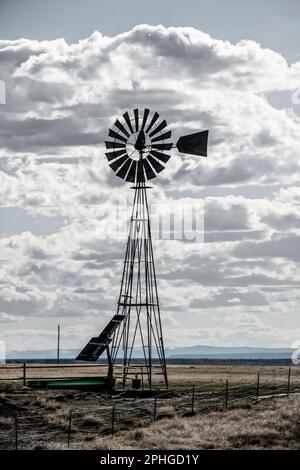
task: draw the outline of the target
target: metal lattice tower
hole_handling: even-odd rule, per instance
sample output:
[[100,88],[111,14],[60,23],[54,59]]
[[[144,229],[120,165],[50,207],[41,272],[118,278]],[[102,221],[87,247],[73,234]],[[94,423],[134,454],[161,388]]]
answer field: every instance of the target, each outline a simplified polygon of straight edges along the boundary
[[133,357],[134,346],[138,343],[143,352],[143,359],[146,370],[146,378],[150,387],[152,386],[152,366],[153,358],[157,358],[165,384],[168,387],[166,364],[159,301],[152,244],[149,210],[147,198],[147,188],[145,183],[137,183],[134,189],[135,191],[123,272],[117,314],[125,317],[123,321],[113,335],[111,349],[112,361],[114,364],[120,351],[123,358],[123,372],[122,383],[125,388]]
[[172,132],[166,130],[167,124],[165,119],[158,124],[159,114],[146,109],[140,114],[138,109],[133,110],[132,119],[127,111],[122,116],[123,122],[117,119],[108,134],[112,140],[105,142],[107,150],[106,155],[110,166],[117,176],[128,182],[134,183],[134,198],[117,310],[115,315],[98,337],[92,338],[78,356],[76,360],[96,361],[106,349],[109,364],[108,376],[113,384],[115,366],[122,358],[122,385],[125,389],[129,377],[136,366],[134,352],[135,348],[141,348],[143,357],[138,367],[144,367],[146,372],[141,371],[142,379],[146,379],[151,390],[153,382],[154,368],[162,375],[165,386],[168,387],[167,371],[160,309],[153,252],[149,211],[146,182],[156,177],[164,168],[171,155],[164,153],[174,147],[180,152],[201,156],[207,156],[207,148],[208,130],[180,137],[175,146],[169,141]]

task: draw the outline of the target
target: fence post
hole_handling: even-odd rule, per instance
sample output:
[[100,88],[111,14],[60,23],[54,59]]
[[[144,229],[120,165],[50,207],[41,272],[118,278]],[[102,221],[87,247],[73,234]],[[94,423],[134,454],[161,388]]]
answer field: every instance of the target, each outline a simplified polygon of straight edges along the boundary
[[114,404],[112,408],[111,423],[111,433],[113,436],[115,429],[115,406]]
[[194,409],[195,397],[195,387],[193,384],[192,391],[192,413],[194,413]]
[[291,371],[291,367],[289,367],[288,371],[288,375],[287,390],[287,395],[289,395],[290,391],[290,387]]
[[17,413],[14,418],[15,428],[15,450],[18,450],[18,418]]
[[26,386],[26,364],[27,363],[23,362],[23,386]]
[[256,394],[256,398],[258,401],[259,396],[259,392],[260,380],[260,374],[258,371],[257,375],[257,379]]
[[228,395],[229,389],[228,384],[229,386],[228,380],[226,380],[225,393],[225,407],[227,410],[228,404]]
[[156,421],[157,409],[157,396],[155,396],[154,401],[154,407],[153,416],[153,420]]
[[69,415],[68,430],[68,440],[67,442],[69,448],[70,442],[71,433],[72,425],[72,411],[71,409]]

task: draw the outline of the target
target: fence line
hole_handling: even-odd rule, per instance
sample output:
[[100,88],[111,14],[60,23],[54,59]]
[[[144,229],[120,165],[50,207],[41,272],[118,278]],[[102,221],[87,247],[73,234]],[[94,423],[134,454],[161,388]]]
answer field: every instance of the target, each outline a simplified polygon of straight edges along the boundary
[[[65,410],[65,425],[61,424],[59,429],[45,430],[45,419],[51,421],[51,413],[47,414],[38,412],[32,420],[32,416],[20,416],[16,414],[12,421],[14,428],[14,433],[11,438],[10,447],[16,449],[28,449],[47,444],[57,440],[68,447],[73,443],[75,447],[82,435],[95,435],[102,436],[113,435],[118,428],[122,430],[122,424],[129,420],[133,428],[135,422],[144,421],[144,426],[169,415],[165,410],[168,406],[174,410],[170,412],[170,416],[191,413],[203,412],[208,409],[214,409],[219,407],[228,408],[238,401],[251,400],[256,403],[257,399],[254,386],[252,392],[247,388],[246,393],[242,395],[243,387],[231,389],[227,381],[223,384],[224,394],[210,392],[207,396],[203,395],[196,385],[186,391],[185,395],[168,398],[164,398],[157,396],[152,399],[147,399],[137,408],[134,402],[129,406],[125,403],[115,403],[109,407],[102,408],[91,407],[83,411],[77,411],[73,409]],[[285,390],[284,396],[294,393],[300,393],[300,388],[293,388],[290,383],[290,391]],[[272,394],[260,396],[282,396],[282,389],[277,388]],[[95,421],[88,422],[88,415],[92,415]],[[28,432],[31,427],[35,430],[32,434]]]
[[[22,362],[24,363],[0,364],[0,382],[1,381],[6,382],[13,381],[22,381],[24,387],[27,379],[48,380],[53,380],[57,379],[62,378],[59,374],[55,376],[45,375],[46,376],[29,375],[28,372],[30,369],[36,371],[40,369],[46,369],[55,371],[59,371],[62,369],[69,369],[70,371],[74,370],[79,369],[85,378],[94,378],[99,377],[99,369],[103,375],[107,373],[108,365],[100,363],[88,364],[85,363],[81,364],[48,364],[30,363]],[[2,376],[1,371],[16,371],[20,371],[21,375],[13,376]],[[64,374],[63,377],[64,379],[74,379],[79,377],[72,375],[68,375]],[[93,374],[85,375],[84,369],[94,369]],[[116,364],[116,368],[123,367],[119,364]],[[159,366],[154,365],[152,369],[159,368]],[[134,375],[137,373],[135,371]]]
[[[176,388],[158,393],[152,398],[143,398],[135,399],[123,397],[116,397],[93,405],[89,404],[80,410],[68,405],[62,409],[26,411],[11,412],[8,408],[0,405],[0,414],[7,430],[10,425],[10,431],[3,433],[4,438],[0,444],[0,448],[29,449],[39,446],[45,447],[52,442],[57,441],[67,447],[71,445],[76,448],[76,444],[90,436],[109,436],[120,430],[141,425],[147,425],[164,417],[180,415],[188,415],[220,408],[228,409],[238,403],[255,402],[269,397],[286,396],[300,392],[300,381],[297,375],[297,380],[290,367],[285,375],[280,375],[281,383],[264,383],[263,376],[260,372],[254,378],[253,383],[231,384],[229,378],[221,382],[208,383],[193,385],[188,388]],[[56,398],[62,391],[45,391],[40,395],[54,402]],[[26,391],[23,396],[30,397],[36,397],[36,391],[31,393]],[[15,392],[17,396],[21,392]],[[66,402],[62,402],[63,407]]]
[[[51,369],[55,370],[66,369],[74,370],[79,369],[87,369],[91,368],[95,369],[95,374],[90,376],[91,378],[98,376],[99,369],[107,369],[107,365],[99,363],[95,364],[40,364],[36,363],[34,364],[23,362],[24,363],[12,364],[0,364],[0,374],[2,370],[11,371],[18,370],[22,374],[14,377],[6,376],[8,377],[0,377],[0,381],[22,381],[25,386],[27,378],[38,379],[42,380],[43,379],[56,379],[61,377],[59,375],[54,377],[49,376],[41,377],[32,376],[28,376],[27,372],[28,370]],[[75,378],[73,375],[67,376],[64,375],[64,378],[69,379]]]

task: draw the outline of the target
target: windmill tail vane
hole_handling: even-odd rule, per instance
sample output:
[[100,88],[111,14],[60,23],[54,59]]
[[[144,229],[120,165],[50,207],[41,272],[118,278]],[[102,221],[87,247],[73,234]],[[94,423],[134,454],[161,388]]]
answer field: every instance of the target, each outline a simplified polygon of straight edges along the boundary
[[[147,108],[142,111],[134,108],[133,113],[125,112],[122,116],[121,120],[117,119],[108,133],[110,139],[105,142],[107,152],[105,153],[110,167],[118,177],[128,182],[134,183],[134,197],[117,309],[116,313],[98,336],[92,338],[79,354],[75,360],[96,361],[106,350],[108,361],[108,374],[111,380],[114,376],[114,367],[117,363],[121,368],[120,376],[122,388],[125,388],[128,380],[132,375],[136,376],[136,371],[141,369],[142,381],[147,381],[151,390],[153,382],[153,375],[158,371],[166,387],[168,387],[167,371],[159,300],[151,234],[151,228],[147,196],[147,181],[155,178],[165,167],[171,156],[168,151],[176,147],[178,151],[187,154],[207,157],[208,130],[182,136],[175,145],[169,141],[171,134],[164,119],[160,121],[158,112],[151,113]],[[136,364],[134,350],[139,351],[141,364]]]

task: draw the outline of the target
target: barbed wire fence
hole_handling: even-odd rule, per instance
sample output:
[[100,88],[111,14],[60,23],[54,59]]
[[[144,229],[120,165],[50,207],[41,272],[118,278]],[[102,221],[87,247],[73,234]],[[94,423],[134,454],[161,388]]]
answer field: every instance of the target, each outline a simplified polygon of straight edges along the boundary
[[[158,393],[150,398],[125,398],[122,393],[114,395],[102,403],[85,406],[79,410],[80,404],[56,408],[55,399],[59,396],[53,391],[43,391],[42,398],[47,405],[47,409],[36,409],[27,413],[24,407],[19,411],[17,406],[13,411],[0,403],[0,426],[2,430],[0,440],[0,449],[41,449],[51,447],[51,443],[58,443],[61,448],[80,448],[83,442],[91,441],[96,437],[108,437],[121,430],[136,429],[142,426],[146,426],[160,419],[176,416],[191,416],[211,410],[225,409],[257,402],[268,398],[300,393],[300,382],[298,374],[292,374],[289,367],[284,381],[283,376],[264,379],[263,374],[259,372],[252,383],[230,383],[230,379],[220,382],[215,382],[194,385],[190,387],[176,388]],[[36,392],[23,391],[28,400],[36,398]],[[23,393],[17,391],[10,394],[11,396]]]

